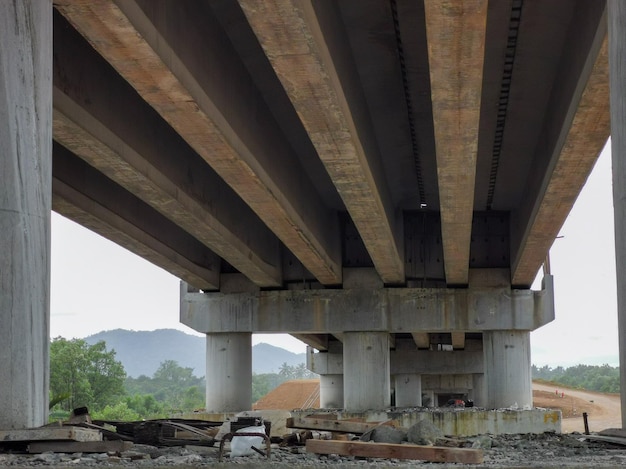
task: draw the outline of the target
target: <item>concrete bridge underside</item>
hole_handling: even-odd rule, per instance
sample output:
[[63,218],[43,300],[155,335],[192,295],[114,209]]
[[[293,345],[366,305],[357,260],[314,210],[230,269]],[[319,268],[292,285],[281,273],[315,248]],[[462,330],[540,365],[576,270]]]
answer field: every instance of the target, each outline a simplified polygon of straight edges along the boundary
[[[333,1],[193,0],[54,0],[0,1],[0,357],[9,367],[0,367],[0,427],[32,427],[46,421],[49,300],[49,221],[51,208],[178,276],[182,280],[180,320],[207,335],[207,372],[216,382],[207,395],[207,410],[239,410],[250,407],[251,333],[287,332],[310,345],[309,367],[321,374],[322,403],[352,410],[419,405],[445,395],[463,395],[486,407],[531,405],[529,333],[554,318],[552,278],[547,271],[541,292],[529,290],[612,129],[615,188],[618,291],[626,292],[624,224],[624,81],[626,10],[618,0],[463,0],[351,0]],[[626,389],[626,301],[619,294],[622,385]]]

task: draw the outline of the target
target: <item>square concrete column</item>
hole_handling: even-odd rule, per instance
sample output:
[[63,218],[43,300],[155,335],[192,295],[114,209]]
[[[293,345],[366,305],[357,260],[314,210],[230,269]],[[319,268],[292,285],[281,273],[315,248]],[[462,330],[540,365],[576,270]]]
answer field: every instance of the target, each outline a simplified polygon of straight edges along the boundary
[[472,374],[472,381],[473,387],[469,395],[469,399],[473,400],[475,406],[480,407],[486,407],[487,401],[485,389],[485,383],[484,374]]
[[320,376],[320,408],[344,408],[344,380],[342,374],[325,374]]
[[52,2],[48,0],[0,0],[0,300],[0,429],[35,427],[46,423],[48,413],[49,355],[50,243],[52,117]]
[[[626,83],[624,77],[626,77],[626,3],[622,0],[609,0],[607,4],[608,8],[608,33],[609,55],[611,131],[614,217],[617,293],[620,372],[620,384],[622,390],[626,390]],[[621,410],[622,428],[626,428],[626,392],[621,392]]]
[[422,397],[421,374],[406,374],[396,374],[394,383],[395,385],[395,407],[422,407]]
[[251,333],[207,333],[206,360],[206,412],[237,412],[250,409],[252,401],[252,356]]
[[530,342],[530,331],[485,331],[483,335],[484,371],[487,398],[486,407],[492,409],[510,407],[516,405],[520,408],[527,406],[532,407],[531,365]]
[[389,347],[389,334],[385,332],[345,332],[343,337],[344,395],[344,408],[349,411],[361,411],[371,409],[382,409],[390,406],[390,370]]

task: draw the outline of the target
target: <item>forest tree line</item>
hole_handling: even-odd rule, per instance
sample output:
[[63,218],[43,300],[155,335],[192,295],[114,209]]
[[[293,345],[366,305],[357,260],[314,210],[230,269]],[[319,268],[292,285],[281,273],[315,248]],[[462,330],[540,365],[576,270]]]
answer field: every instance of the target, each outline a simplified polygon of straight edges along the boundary
[[540,367],[532,366],[532,378],[574,388],[607,393],[620,393],[620,373],[618,367],[612,367],[606,364],[600,366],[582,365],[578,365],[566,368],[561,366],[554,368],[547,366]]
[[[73,408],[87,407],[94,419],[131,421],[136,420],[168,417],[174,414],[204,409],[207,384],[205,378],[194,376],[192,368],[182,367],[174,360],[163,361],[152,376],[128,377],[121,362],[115,359],[115,351],[108,351],[104,340],[91,346],[81,339],[67,340],[59,337],[53,340],[50,347],[50,394],[51,420],[66,419]],[[600,392],[619,393],[619,368],[606,365],[599,366],[581,365],[565,368],[537,367],[532,365],[532,378],[566,386]],[[252,374],[252,402],[255,402],[286,380],[313,378],[317,376],[306,369],[304,363],[293,367],[284,362],[277,373]]]
[[[108,351],[104,340],[91,346],[81,339],[69,340],[59,337],[52,340],[50,350],[50,421],[68,418],[71,409],[87,406],[93,419],[129,421],[169,417],[173,414],[203,409],[205,404],[206,386],[205,378],[194,376],[192,368],[183,367],[173,360],[163,361],[151,377],[143,375],[136,378],[128,377],[121,362],[115,359],[115,350]],[[252,374],[252,403],[256,401],[286,380],[310,378],[317,376],[307,370],[304,364],[293,366],[283,363],[278,373]]]

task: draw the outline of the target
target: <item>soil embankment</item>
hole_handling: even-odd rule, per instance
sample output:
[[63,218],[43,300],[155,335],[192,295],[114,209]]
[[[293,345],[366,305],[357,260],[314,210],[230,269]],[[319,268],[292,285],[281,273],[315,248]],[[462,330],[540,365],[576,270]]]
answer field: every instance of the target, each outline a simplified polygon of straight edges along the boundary
[[562,427],[562,433],[570,433],[576,431],[584,433],[583,412],[588,413],[589,428],[591,432],[597,432],[609,428],[621,428],[621,409],[620,396],[616,394],[610,394],[579,390],[558,386],[533,382],[533,392],[534,406],[539,407],[561,409],[563,414]]

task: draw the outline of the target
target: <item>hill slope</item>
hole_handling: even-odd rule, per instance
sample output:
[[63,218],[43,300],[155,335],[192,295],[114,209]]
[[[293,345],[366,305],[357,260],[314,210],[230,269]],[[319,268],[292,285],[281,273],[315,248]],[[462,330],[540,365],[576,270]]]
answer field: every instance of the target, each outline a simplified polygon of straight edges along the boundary
[[[166,360],[175,360],[180,366],[193,368],[195,376],[201,377],[205,375],[205,338],[191,335],[174,329],[163,329],[152,331],[132,331],[120,329],[108,331],[103,331],[85,338],[87,344],[94,344],[99,341],[105,341],[109,350],[115,350],[117,359],[122,362],[128,376],[137,377],[141,375],[152,376],[162,362]],[[284,362],[291,366],[295,366],[306,361],[306,354],[296,354],[284,349],[267,344],[261,343],[252,347],[252,360],[253,372],[258,374],[267,373],[277,373]]]

